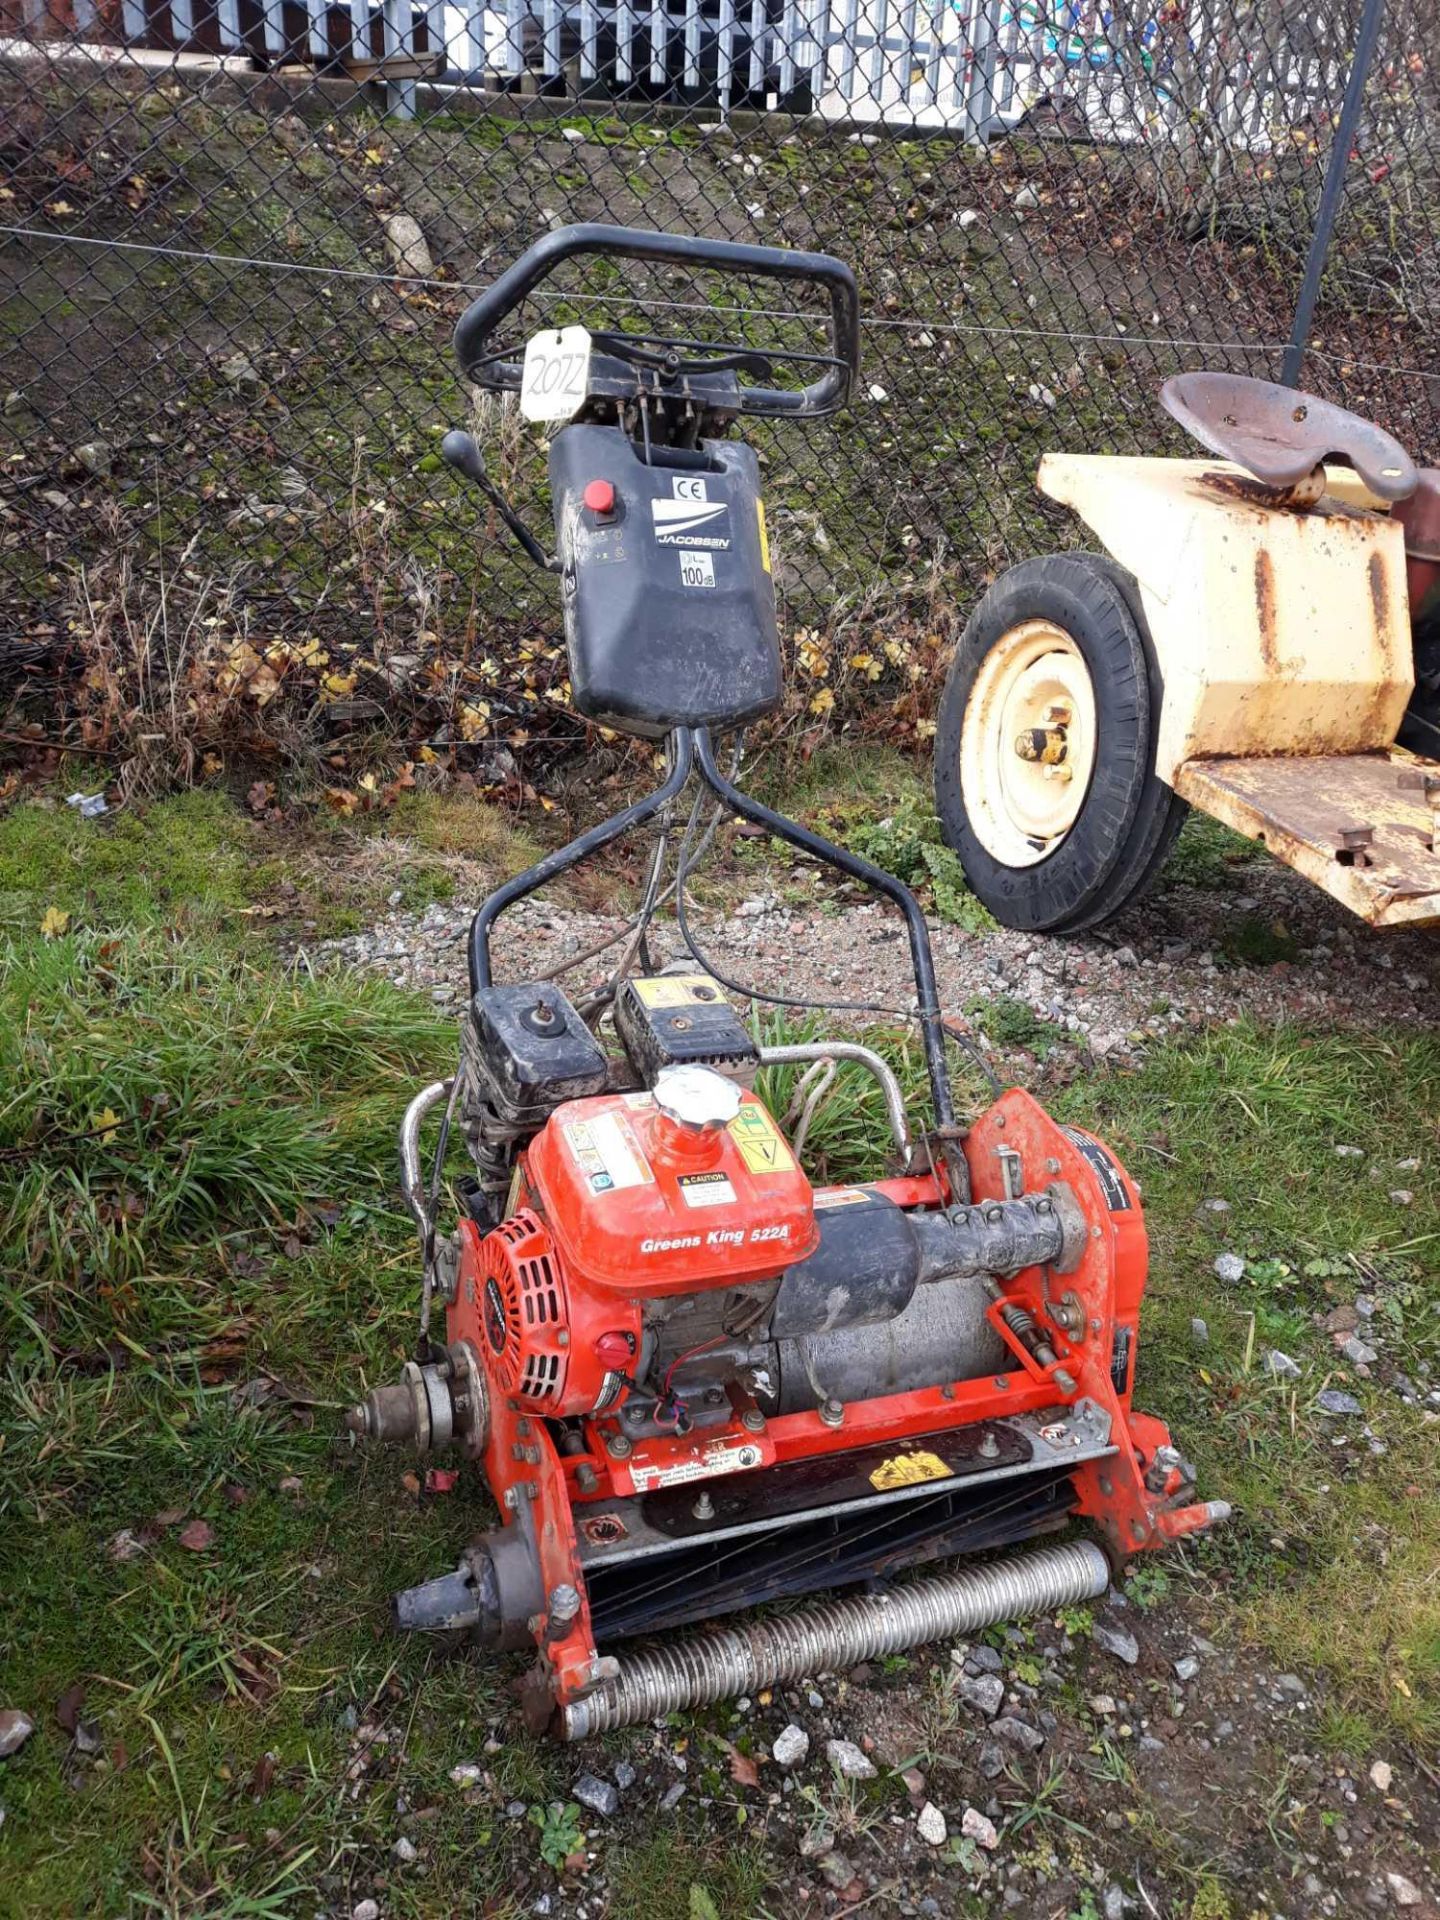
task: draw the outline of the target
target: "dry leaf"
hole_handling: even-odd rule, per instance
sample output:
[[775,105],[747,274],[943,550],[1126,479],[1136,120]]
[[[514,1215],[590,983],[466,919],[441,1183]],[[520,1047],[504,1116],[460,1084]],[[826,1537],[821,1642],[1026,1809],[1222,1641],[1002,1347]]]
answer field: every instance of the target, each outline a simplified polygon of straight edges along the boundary
[[63,1730],[73,1736],[76,1731],[85,1697],[85,1687],[83,1682],[75,1682],[57,1700],[55,1711],[56,1719]]
[[63,935],[69,929],[70,917],[68,912],[52,905],[47,908],[41,920],[39,929],[43,937],[50,939]]
[[198,1518],[188,1523],[178,1536],[180,1546],[192,1552],[202,1552],[208,1549],[214,1541],[214,1531],[210,1524],[203,1519]]

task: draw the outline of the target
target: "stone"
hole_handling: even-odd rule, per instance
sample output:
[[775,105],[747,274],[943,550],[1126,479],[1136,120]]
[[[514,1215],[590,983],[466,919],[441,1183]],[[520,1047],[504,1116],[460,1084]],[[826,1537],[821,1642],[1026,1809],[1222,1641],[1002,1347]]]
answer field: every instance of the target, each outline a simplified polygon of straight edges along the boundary
[[351,1920],[379,1920],[380,1909],[377,1901],[372,1898],[366,1898],[356,1903],[351,1910]]
[[74,460],[84,471],[98,478],[108,477],[113,469],[114,449],[110,443],[101,438],[77,446],[74,450]]
[[0,1710],[0,1759],[11,1757],[25,1743],[34,1731],[35,1724],[29,1715],[18,1709]]
[[999,1833],[993,1822],[983,1813],[972,1807],[967,1807],[962,1817],[961,1830],[963,1836],[976,1842],[987,1850],[993,1851],[999,1844]]
[[1122,1920],[1128,1907],[1132,1904],[1119,1886],[1113,1882],[1106,1886],[1102,1899],[1102,1907],[1105,1920]]
[[839,1892],[851,1886],[856,1877],[855,1868],[846,1855],[832,1848],[824,1853],[817,1862],[819,1871],[828,1884]]
[[567,126],[561,129],[563,138],[575,145],[585,142],[586,135],[583,129]]
[[247,355],[241,351],[229,355],[219,362],[218,370],[222,379],[231,387],[258,387],[261,382],[259,373]]
[[1413,1908],[1422,1904],[1423,1896],[1418,1886],[1406,1876],[1396,1871],[1386,1871],[1385,1882],[1395,1905],[1402,1908]]
[[973,1675],[967,1674],[962,1676],[959,1685],[959,1692],[966,1704],[988,1718],[993,1718],[1003,1703],[1005,1689],[1003,1681],[998,1675],[986,1673]]
[[1112,957],[1117,966],[1128,969],[1134,968],[1139,965],[1139,958],[1134,948],[1128,945],[1123,945],[1115,950]]
[[1004,1753],[995,1741],[987,1741],[982,1746],[976,1761],[980,1773],[987,1779],[995,1779],[1004,1769]]
[[873,1763],[857,1744],[845,1739],[832,1739],[826,1742],[827,1757],[836,1772],[846,1779],[861,1780],[875,1778],[877,1771]]
[[1332,1388],[1325,1388],[1316,1396],[1316,1404],[1320,1411],[1334,1416],[1359,1416],[1363,1411],[1361,1404],[1355,1396],[1343,1390]]
[[919,1835],[929,1846],[936,1847],[944,1845],[948,1836],[948,1827],[943,1813],[931,1802],[927,1800],[917,1816],[916,1827]]
[[1336,1144],[1333,1150],[1336,1157],[1347,1159],[1358,1159],[1363,1157],[1363,1149],[1352,1145]]
[[686,1784],[682,1781],[676,1781],[666,1792],[662,1797],[660,1803],[660,1810],[666,1812],[671,1811],[679,1802],[686,1792]]
[[614,1778],[617,1788],[622,1792],[628,1791],[635,1783],[638,1777],[635,1767],[627,1761],[621,1760],[614,1769]]
[[1097,1645],[1130,1666],[1137,1665],[1141,1651],[1135,1636],[1126,1629],[1112,1625],[1102,1620],[1096,1623],[1092,1630],[1092,1636]]
[[1369,1770],[1369,1777],[1373,1786],[1383,1794],[1388,1794],[1393,1783],[1393,1768],[1384,1759],[1373,1762]]
[[1020,1750],[1032,1752],[1037,1751],[1044,1745],[1044,1734],[1015,1717],[1007,1715],[995,1721],[992,1730],[999,1739]]
[[1232,1252],[1224,1252],[1217,1256],[1213,1263],[1213,1272],[1221,1281],[1231,1284],[1236,1283],[1243,1279],[1246,1271],[1246,1264],[1242,1257]]
[[1183,1683],[1187,1683],[1198,1675],[1200,1668],[1199,1660],[1191,1656],[1186,1656],[1174,1662],[1174,1670],[1178,1679]]
[[964,1665],[967,1672],[973,1674],[999,1674],[1003,1669],[1002,1657],[996,1648],[986,1645],[978,1645],[970,1649],[965,1656]]
[[1013,197],[1012,205],[1018,210],[1032,210],[1040,206],[1040,195],[1038,189],[1030,182],[1020,188]]
[[1203,1347],[1208,1345],[1210,1336],[1207,1322],[1203,1318],[1196,1316],[1190,1319],[1190,1330],[1192,1342],[1195,1346]]
[[418,1856],[418,1850],[413,1841],[406,1836],[401,1836],[394,1843],[391,1849],[392,1858],[398,1863],[407,1865],[414,1863]]
[[978,211],[971,209],[963,209],[955,218],[955,224],[962,230],[968,230],[978,224],[981,217]]
[[799,1765],[808,1755],[810,1744],[809,1734],[798,1725],[791,1723],[777,1734],[772,1744],[771,1757],[774,1763],[784,1771]]
[[449,1777],[454,1784],[462,1788],[470,1788],[479,1784],[483,1776],[483,1769],[476,1763],[459,1763],[451,1769]]
[[1114,1717],[1117,1712],[1117,1703],[1112,1695],[1101,1693],[1089,1697],[1088,1704],[1092,1711],[1102,1717]]
[[1264,1354],[1262,1363],[1266,1372],[1275,1378],[1294,1379],[1301,1377],[1302,1369],[1294,1359],[1278,1349],[1269,1349]]
[[1367,1366],[1374,1363],[1378,1358],[1378,1350],[1364,1341],[1357,1334],[1351,1334],[1340,1344],[1340,1351],[1346,1360],[1356,1366]]
[[412,215],[397,213],[387,217],[382,224],[386,245],[397,274],[404,277],[433,278],[435,273],[435,264],[419,222]]
[[1304,1698],[1308,1691],[1304,1681],[1297,1675],[1286,1673],[1278,1676],[1275,1684],[1280,1691],[1293,1697]]
[[582,1806],[606,1818],[610,1818],[618,1811],[620,1802],[618,1791],[614,1784],[586,1771],[573,1782],[571,1790],[573,1798]]
[[1394,1205],[1407,1208],[1413,1204],[1414,1194],[1412,1190],[1400,1188],[1389,1191],[1389,1199]]

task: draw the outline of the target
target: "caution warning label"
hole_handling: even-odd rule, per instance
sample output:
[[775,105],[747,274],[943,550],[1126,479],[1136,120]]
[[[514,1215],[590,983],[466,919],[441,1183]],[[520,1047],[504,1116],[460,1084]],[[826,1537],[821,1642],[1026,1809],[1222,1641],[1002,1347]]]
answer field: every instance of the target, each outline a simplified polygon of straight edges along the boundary
[[921,1450],[888,1458],[869,1474],[870,1483],[878,1491],[886,1491],[940,1479],[952,1477],[952,1469],[934,1453]]
[[794,1164],[790,1151],[768,1113],[760,1105],[745,1103],[729,1125],[728,1130],[748,1171],[757,1175],[790,1172]]

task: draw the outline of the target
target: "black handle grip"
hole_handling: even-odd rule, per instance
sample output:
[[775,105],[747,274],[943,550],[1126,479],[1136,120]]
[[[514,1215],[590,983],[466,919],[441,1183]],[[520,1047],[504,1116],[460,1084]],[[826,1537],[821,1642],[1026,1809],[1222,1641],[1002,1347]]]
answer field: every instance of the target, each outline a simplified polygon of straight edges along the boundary
[[[743,272],[783,280],[810,281],[829,289],[832,352],[839,363],[803,389],[740,388],[740,411],[763,416],[817,417],[834,412],[843,404],[859,367],[859,308],[856,282],[850,268],[833,256],[691,236],[588,223],[564,227],[543,237],[469,305],[456,326],[455,347],[462,373],[474,378],[496,328],[561,261],[586,253]],[[482,384],[514,391],[521,386],[521,363],[502,359],[487,363]]]

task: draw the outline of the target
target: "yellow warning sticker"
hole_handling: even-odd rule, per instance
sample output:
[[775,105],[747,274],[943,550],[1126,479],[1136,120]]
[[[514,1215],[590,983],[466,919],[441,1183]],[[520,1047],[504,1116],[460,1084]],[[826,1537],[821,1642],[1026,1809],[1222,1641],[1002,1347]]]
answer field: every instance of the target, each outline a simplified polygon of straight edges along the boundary
[[636,996],[644,1006],[651,1008],[671,1008],[697,1003],[714,1002],[721,998],[712,981],[705,976],[696,974],[633,979],[630,983]]
[[879,1492],[951,1477],[951,1469],[936,1454],[926,1451],[893,1456],[883,1461],[869,1476],[872,1486]]
[[766,519],[763,501],[757,497],[756,502],[760,555],[763,569],[768,574],[772,571],[771,566]]
[[789,1150],[770,1116],[762,1105],[746,1103],[730,1123],[728,1129],[748,1170],[753,1174],[789,1173],[794,1164]]
[[853,1188],[833,1188],[816,1190],[813,1195],[813,1203],[816,1209],[832,1208],[868,1203],[874,1196],[865,1190]]

